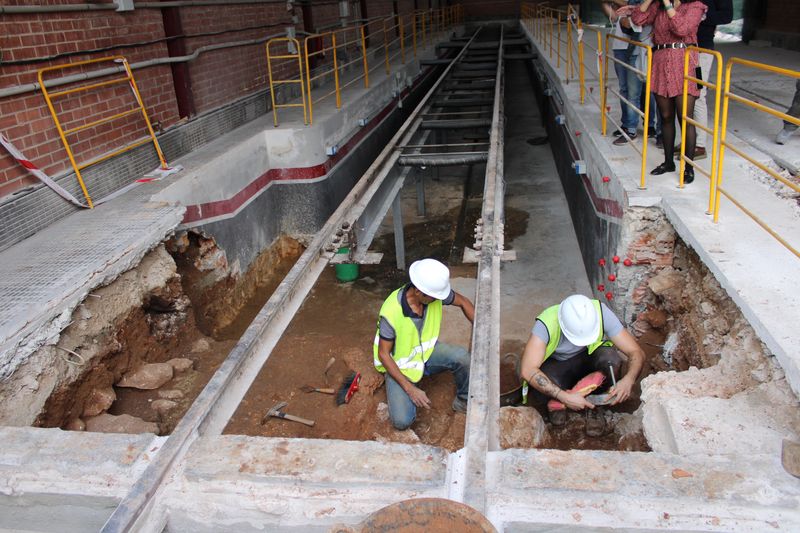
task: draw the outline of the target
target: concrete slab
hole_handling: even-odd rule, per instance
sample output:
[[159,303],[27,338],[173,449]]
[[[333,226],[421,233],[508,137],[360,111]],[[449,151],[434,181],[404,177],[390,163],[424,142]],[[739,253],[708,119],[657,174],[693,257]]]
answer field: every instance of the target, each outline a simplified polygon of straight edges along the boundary
[[784,472],[777,456],[754,454],[742,456],[690,456],[650,453],[621,453],[596,451],[508,450],[489,454],[488,459],[492,506],[488,518],[503,531],[564,531],[575,530],[602,531],[606,528],[631,531],[665,530],[742,531],[792,530],[800,527],[800,481]]
[[58,223],[0,253],[0,379],[6,378],[33,352],[42,345],[56,342],[61,330],[68,324],[73,309],[95,288],[108,283],[137,264],[147,252],[159,243],[179,225],[184,211],[183,207],[148,201],[156,184],[144,184],[124,195],[94,209],[74,213]]
[[217,531],[221,528],[242,531],[284,530],[325,531],[336,523],[355,523],[377,509],[406,498],[447,496],[445,487],[449,457],[443,450],[427,446],[414,445],[299,439],[284,440],[238,436],[199,438],[187,455],[183,476],[166,492],[164,503],[169,509],[169,531]]

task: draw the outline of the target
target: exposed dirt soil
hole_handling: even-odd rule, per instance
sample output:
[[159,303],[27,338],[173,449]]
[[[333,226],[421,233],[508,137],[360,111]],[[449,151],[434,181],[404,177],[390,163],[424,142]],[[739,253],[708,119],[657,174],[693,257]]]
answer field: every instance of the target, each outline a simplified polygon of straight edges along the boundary
[[[362,265],[359,279],[350,283],[337,283],[332,267],[325,271],[287,330],[226,428],[224,433],[286,437],[325,438],[352,440],[379,440],[426,443],[455,451],[463,446],[465,415],[451,411],[451,405],[455,392],[453,377],[449,373],[423,378],[420,385],[432,402],[431,410],[420,409],[411,431],[397,432],[388,420],[383,376],[373,369],[372,345],[380,306],[390,292],[407,282],[407,272],[394,269],[394,236],[390,234],[375,240],[372,248],[385,253],[382,265]],[[408,262],[420,257],[436,257],[446,262],[456,235],[454,220],[460,211],[454,208],[443,216],[404,226]],[[301,392],[303,386],[338,389],[351,370],[362,373],[362,386],[349,404],[337,406],[334,397],[326,394]],[[262,421],[268,410],[280,401],[288,402],[285,412],[315,421],[314,427],[275,418]],[[475,266],[449,264],[453,277],[475,277]],[[325,375],[325,367],[332,356],[336,362]]]

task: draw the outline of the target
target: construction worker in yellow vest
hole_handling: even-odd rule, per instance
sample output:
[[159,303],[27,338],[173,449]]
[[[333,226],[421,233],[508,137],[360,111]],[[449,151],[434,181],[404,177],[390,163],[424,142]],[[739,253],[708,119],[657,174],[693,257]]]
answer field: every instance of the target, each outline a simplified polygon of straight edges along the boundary
[[423,376],[448,371],[453,373],[456,385],[456,396],[452,405],[453,411],[466,412],[469,381],[470,356],[465,348],[444,343],[438,341],[444,305],[455,305],[460,307],[465,317],[472,323],[474,316],[474,306],[469,299],[451,289],[449,270],[445,265],[435,259],[424,259],[414,262],[409,269],[410,283],[392,292],[384,302],[381,308],[374,343],[374,365],[378,371],[385,374],[386,391],[390,417],[395,428],[405,430],[415,421],[417,408],[430,408],[431,403],[425,392],[417,386]]
[[[551,423],[555,426],[566,424],[567,408],[578,411],[586,409],[594,410],[595,405],[584,396],[608,388],[607,396],[593,396],[589,398],[605,398],[599,403],[615,405],[627,400],[643,366],[644,352],[613,312],[601,302],[576,293],[558,304],[547,308],[537,317],[522,358],[520,377],[534,388],[530,397],[534,404],[547,402],[547,409]],[[591,436],[598,436],[604,432],[605,424],[604,417],[595,415],[587,418],[586,431]],[[623,358],[618,350],[627,355],[627,371],[622,375]]]

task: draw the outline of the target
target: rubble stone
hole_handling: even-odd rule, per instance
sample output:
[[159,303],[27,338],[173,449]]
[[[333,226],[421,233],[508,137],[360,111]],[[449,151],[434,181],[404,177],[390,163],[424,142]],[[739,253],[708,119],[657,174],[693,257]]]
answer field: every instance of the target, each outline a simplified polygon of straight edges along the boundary
[[161,416],[163,416],[173,409],[179,405],[175,402],[167,399],[159,399],[151,402],[151,409],[157,413]]
[[500,444],[503,449],[514,448],[534,448],[541,445],[546,435],[545,422],[537,410],[529,407],[501,407],[499,420],[500,430]]
[[95,389],[90,393],[84,406],[83,414],[82,415],[84,418],[98,415],[108,410],[116,399],[116,394],[112,387],[101,389]]
[[157,389],[173,378],[173,366],[167,363],[153,363],[144,365],[138,369],[123,376],[116,386],[123,387],[141,389],[146,390]]
[[86,420],[86,430],[91,432],[114,433],[128,433],[132,434],[149,433],[158,434],[158,427],[156,423],[152,422],[147,422],[139,418],[125,414],[117,416],[105,413]]
[[194,363],[191,359],[185,358],[174,358],[167,361],[167,364],[171,365],[175,373],[181,373],[189,370],[193,368]]

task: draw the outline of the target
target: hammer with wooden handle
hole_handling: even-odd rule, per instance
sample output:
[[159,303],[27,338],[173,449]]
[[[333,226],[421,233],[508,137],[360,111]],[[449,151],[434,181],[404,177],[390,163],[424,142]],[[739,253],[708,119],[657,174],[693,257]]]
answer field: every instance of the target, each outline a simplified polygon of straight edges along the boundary
[[261,424],[264,424],[270,417],[274,417],[298,422],[312,427],[315,425],[315,421],[299,417],[282,412],[281,409],[287,405],[286,401],[280,402],[271,408],[262,419]]

